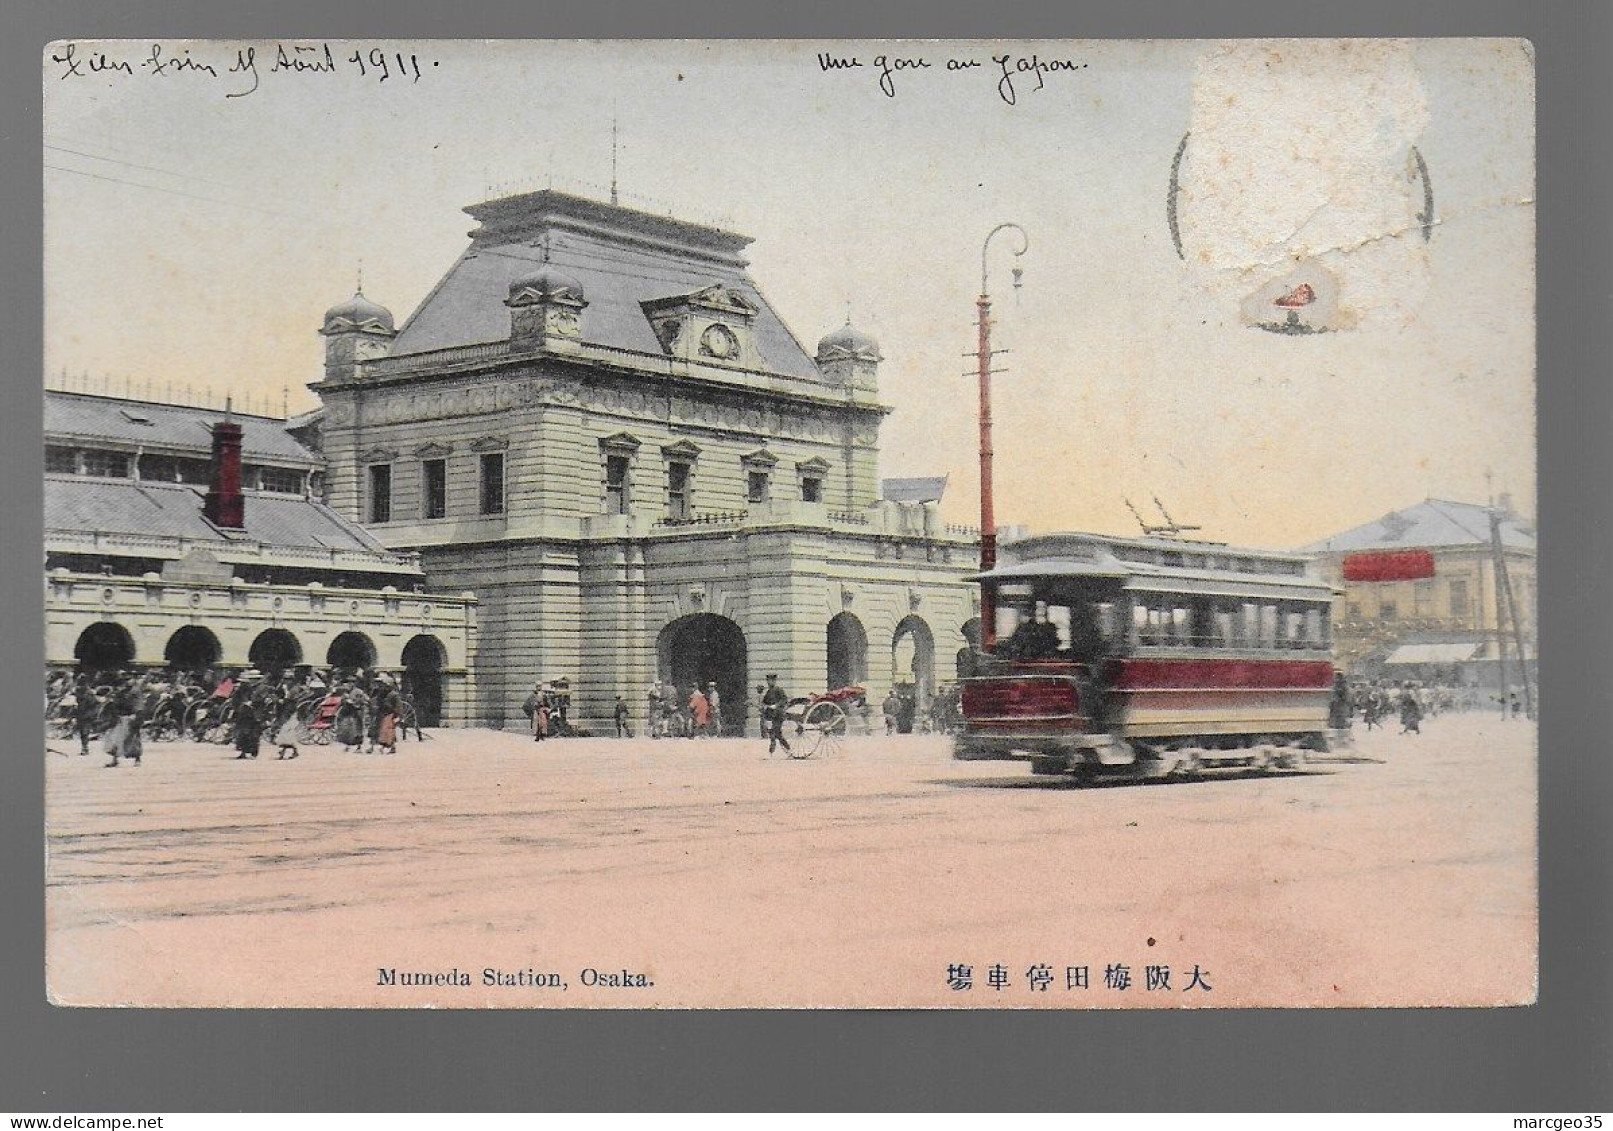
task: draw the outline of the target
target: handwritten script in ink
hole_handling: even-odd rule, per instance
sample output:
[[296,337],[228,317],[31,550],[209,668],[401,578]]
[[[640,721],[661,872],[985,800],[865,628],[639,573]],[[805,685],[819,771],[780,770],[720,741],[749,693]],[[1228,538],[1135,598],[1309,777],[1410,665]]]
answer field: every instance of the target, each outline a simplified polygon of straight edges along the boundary
[[905,77],[929,73],[986,75],[995,81],[996,95],[1009,105],[1016,105],[1021,92],[1043,91],[1051,76],[1087,69],[1087,63],[1061,58],[1045,59],[1034,53],[1027,56],[1010,53],[989,54],[990,65],[972,57],[949,57],[935,60],[924,56],[899,56],[883,53],[871,56],[866,63],[861,56],[819,52],[816,57],[821,72],[863,71],[874,79],[880,92],[889,98],[896,98],[899,85],[905,87]]
[[415,84],[441,64],[417,53],[376,46],[360,47],[324,42],[233,45],[172,46],[160,43],[85,47],[69,42],[53,48],[49,58],[56,77],[62,81],[98,79],[116,81],[125,79],[154,78],[216,84],[226,98],[237,98],[255,93],[265,81],[282,81],[290,76],[306,79],[347,77],[383,85],[390,81]]

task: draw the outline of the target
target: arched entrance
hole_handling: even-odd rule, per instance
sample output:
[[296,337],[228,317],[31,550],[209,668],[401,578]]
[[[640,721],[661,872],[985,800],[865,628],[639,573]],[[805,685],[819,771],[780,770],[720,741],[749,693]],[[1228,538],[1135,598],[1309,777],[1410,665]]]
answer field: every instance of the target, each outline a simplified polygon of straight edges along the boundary
[[134,642],[128,631],[120,625],[110,622],[100,622],[91,625],[82,632],[75,643],[74,656],[80,668],[89,671],[110,671],[128,668],[133,662],[135,654]]
[[296,637],[287,629],[274,628],[263,631],[255,638],[249,649],[248,658],[251,665],[266,674],[276,674],[295,667],[302,663],[302,649]]
[[680,699],[685,702],[695,686],[703,687],[714,681],[719,691],[725,734],[744,733],[747,680],[747,650],[743,632],[734,621],[714,614],[695,614],[670,622],[659,634],[657,645],[659,679],[676,684]]
[[915,694],[920,712],[927,710],[935,690],[934,667],[934,635],[925,621],[917,615],[909,615],[899,622],[893,635],[891,647],[892,684],[910,686]]
[[187,625],[174,632],[167,642],[164,655],[168,667],[177,671],[200,672],[216,666],[222,654],[222,648],[216,636],[207,628],[195,625]]
[[344,631],[333,639],[327,652],[326,663],[331,667],[344,669],[373,668],[376,660],[376,650],[374,644],[365,634],[355,631]]
[[420,726],[441,726],[443,697],[443,668],[446,662],[445,648],[435,636],[420,635],[409,639],[402,652],[404,671],[402,679],[404,692],[412,699],[416,709]]
[[825,687],[831,689],[866,684],[868,676],[866,631],[858,618],[849,612],[843,612],[830,619],[827,626],[826,659],[827,680]]

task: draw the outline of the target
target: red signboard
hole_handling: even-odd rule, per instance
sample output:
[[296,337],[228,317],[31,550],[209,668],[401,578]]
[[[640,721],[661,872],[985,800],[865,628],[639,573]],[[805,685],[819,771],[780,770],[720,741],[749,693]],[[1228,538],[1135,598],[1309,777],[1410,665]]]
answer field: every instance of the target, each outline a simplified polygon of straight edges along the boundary
[[1433,555],[1427,550],[1359,553],[1347,556],[1343,561],[1343,579],[1352,582],[1392,582],[1434,577],[1435,567]]

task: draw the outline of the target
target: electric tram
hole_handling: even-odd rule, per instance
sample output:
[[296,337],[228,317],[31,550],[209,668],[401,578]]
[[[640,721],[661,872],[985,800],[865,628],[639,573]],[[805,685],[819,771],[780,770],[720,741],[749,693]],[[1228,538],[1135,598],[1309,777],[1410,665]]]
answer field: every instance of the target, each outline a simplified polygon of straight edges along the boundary
[[1298,766],[1310,751],[1327,750],[1330,699],[1334,683],[1330,613],[1336,590],[1317,576],[1304,556],[1163,536],[1128,538],[1063,533],[1027,539],[1005,546],[1004,561],[974,578],[982,587],[982,618],[989,626],[962,686],[962,725],[953,751],[958,760],[1027,760],[1033,773],[1125,777],[1191,776],[1218,769],[1267,770]]

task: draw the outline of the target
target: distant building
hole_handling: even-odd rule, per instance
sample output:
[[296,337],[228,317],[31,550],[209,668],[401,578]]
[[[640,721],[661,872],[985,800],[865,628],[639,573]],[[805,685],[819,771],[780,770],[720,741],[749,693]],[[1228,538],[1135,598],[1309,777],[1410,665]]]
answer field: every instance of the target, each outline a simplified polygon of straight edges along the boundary
[[47,665],[90,669],[290,669],[305,665],[389,670],[405,678],[425,722],[464,722],[469,717],[476,632],[474,601],[468,594],[427,593],[418,555],[392,551],[318,499],[323,462],[278,419],[51,390],[45,393],[44,552]]
[[[1506,631],[1508,664],[1516,665],[1511,619],[1502,617],[1505,597],[1498,590],[1488,507],[1429,498],[1423,502],[1300,548],[1317,557],[1322,576],[1342,589],[1334,614],[1336,653],[1340,666],[1353,675],[1497,687],[1501,677],[1498,632]],[[1525,653],[1533,672],[1535,659],[1536,537],[1533,528],[1512,512],[1508,497],[1501,497],[1499,533],[1506,573],[1519,611]]]
[[930,696],[973,627],[978,533],[941,523],[935,501],[945,480],[912,481],[893,498],[877,478],[879,428],[890,408],[878,401],[879,345],[847,323],[807,352],[745,272],[747,236],[551,191],[491,200],[465,209],[479,223],[463,253],[405,323],[361,294],[325,314],[325,377],[314,385],[325,411],[298,426],[321,444],[330,505],[388,546],[417,553],[434,589],[472,590],[480,597],[476,719],[495,726],[511,722],[535,682],[567,677],[582,719],[605,728],[618,694],[641,710],[651,680],[718,685],[729,729],[743,727],[756,684],[775,671],[793,694],[863,683],[876,699],[897,682]]

